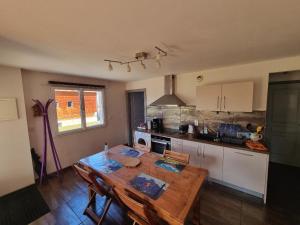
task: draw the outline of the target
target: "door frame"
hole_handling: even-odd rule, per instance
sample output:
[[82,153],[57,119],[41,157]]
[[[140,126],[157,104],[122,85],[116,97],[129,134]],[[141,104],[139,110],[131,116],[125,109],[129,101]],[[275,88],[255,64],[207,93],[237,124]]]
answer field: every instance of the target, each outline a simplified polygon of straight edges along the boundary
[[[300,80],[283,80],[281,81],[269,81],[268,86],[267,104],[266,115],[266,123],[265,138],[264,140],[268,146],[269,147],[270,147],[271,137],[271,126],[272,128],[271,118],[273,110],[272,100],[271,93],[271,87],[277,87],[280,85],[288,85],[292,86],[289,88],[293,89],[294,88],[295,90],[300,83]],[[277,163],[289,166],[294,166],[296,165],[287,164],[289,163],[283,162],[271,161],[272,157],[272,149],[270,149],[270,155],[269,153],[270,158],[270,162],[275,163]],[[286,90],[286,89],[282,87],[282,90]],[[273,74],[269,74],[270,77]]]
[[126,90],[126,101],[127,119],[127,128],[128,132],[127,137],[128,135],[128,141],[129,145],[133,143],[133,128],[131,126],[131,122],[130,117],[131,119],[131,114],[129,104],[130,103],[129,98],[129,94],[132,93],[139,92],[143,92],[144,94],[144,121],[146,121],[147,115],[147,101],[146,88],[142,88],[144,89],[136,89]]

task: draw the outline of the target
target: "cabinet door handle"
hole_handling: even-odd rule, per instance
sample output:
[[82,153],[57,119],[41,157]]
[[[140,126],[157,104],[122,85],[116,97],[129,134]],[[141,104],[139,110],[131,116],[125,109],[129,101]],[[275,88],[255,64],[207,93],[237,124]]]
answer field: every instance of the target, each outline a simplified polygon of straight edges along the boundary
[[202,151],[202,157],[205,158],[204,149]]
[[234,153],[246,156],[251,156],[251,157],[255,155],[248,154],[246,153],[236,152]]
[[217,102],[217,110],[219,110],[219,99],[220,97],[218,95]]
[[225,111],[226,105],[226,97],[224,95],[224,107],[223,105],[224,109]]
[[197,151],[197,155],[199,158],[201,154],[200,150],[201,152],[201,148],[202,147],[198,146]]

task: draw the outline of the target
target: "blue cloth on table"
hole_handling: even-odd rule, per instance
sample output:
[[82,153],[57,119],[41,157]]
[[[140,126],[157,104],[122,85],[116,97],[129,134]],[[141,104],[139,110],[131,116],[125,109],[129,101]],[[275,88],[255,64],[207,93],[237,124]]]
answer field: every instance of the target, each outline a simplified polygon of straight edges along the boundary
[[179,163],[172,163],[167,161],[163,159],[162,159],[155,161],[155,165],[156,165],[162,168],[172,172],[178,173],[182,171],[185,167],[186,166]]
[[167,188],[167,184],[163,181],[159,179],[153,177],[149,175],[142,173],[140,174],[130,181],[130,184],[137,190],[145,194],[153,199],[157,199],[165,190]]
[[123,167],[123,165],[119,162],[115,160],[111,159],[108,159],[106,163],[100,166],[96,169],[100,170],[100,171],[108,174],[113,172]]
[[121,150],[121,154],[129,157],[133,157],[135,158],[140,156],[144,153],[142,152],[141,152],[135,149],[127,147],[128,148],[124,148]]

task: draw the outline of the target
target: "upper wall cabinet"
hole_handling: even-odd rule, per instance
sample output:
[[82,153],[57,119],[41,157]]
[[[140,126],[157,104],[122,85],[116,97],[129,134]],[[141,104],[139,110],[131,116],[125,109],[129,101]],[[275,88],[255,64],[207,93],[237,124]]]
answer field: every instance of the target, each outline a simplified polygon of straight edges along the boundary
[[196,91],[197,105],[197,109],[201,110],[212,111],[237,112],[253,112],[253,92],[254,84],[251,80],[246,82],[240,82],[220,84],[200,86],[198,86]]
[[214,85],[209,85],[201,86],[197,87],[196,91],[197,105],[197,109],[201,110],[210,111],[220,111],[222,91],[222,85],[220,84],[216,84]]
[[253,90],[254,86],[253,82],[249,81],[250,82],[243,82],[233,83],[223,84],[222,87],[222,102],[221,111],[234,112],[252,112],[253,110]]

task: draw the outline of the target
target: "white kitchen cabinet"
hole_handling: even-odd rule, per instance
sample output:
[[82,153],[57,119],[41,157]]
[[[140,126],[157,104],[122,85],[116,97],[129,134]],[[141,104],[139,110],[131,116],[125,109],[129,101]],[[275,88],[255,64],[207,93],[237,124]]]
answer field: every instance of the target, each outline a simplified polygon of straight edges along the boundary
[[243,188],[262,194],[266,194],[267,178],[269,156],[266,154],[259,153],[240,150],[224,147],[223,175],[223,181],[237,186]]
[[189,164],[193,166],[199,167],[201,166],[201,162],[202,146],[204,144],[201,143],[190,141],[183,140],[182,143],[182,152],[185,153],[189,154],[190,156]]
[[181,139],[171,138],[171,150],[173,151],[182,153],[182,141]]
[[201,163],[201,167],[207,169],[208,171],[208,176],[211,178],[216,179],[222,181],[223,177],[223,147],[221,146],[207,144],[203,144],[202,147]]
[[253,95],[254,85],[253,81],[247,81],[245,82],[241,82],[227,83],[208,85],[198,86],[196,89],[196,106],[198,110],[211,111],[237,112],[253,112]]
[[198,86],[196,90],[196,105],[198,110],[216,111],[220,111],[221,101],[221,94],[222,96],[221,89],[222,84],[217,84],[215,85],[210,85]]
[[[197,142],[183,140],[182,142],[181,140],[182,145],[180,146],[179,144],[181,151],[190,155],[190,163],[188,164],[195,166],[207,169],[209,171],[208,176],[210,177],[221,181],[222,179],[223,161],[223,147],[221,146],[206,144],[201,143]],[[177,144],[174,147],[178,148],[177,140],[173,140],[175,141],[173,142]]]
[[253,92],[254,84],[251,80],[247,82],[240,82],[234,83],[222,84],[222,92],[221,111],[236,112],[252,112],[253,110]]
[[216,145],[172,138],[171,139],[171,150],[178,152],[186,153],[190,155],[189,164],[196,167],[200,167],[208,170],[208,177],[224,185],[241,190],[246,191],[247,193],[256,195],[260,197],[263,196],[266,202],[266,194],[268,170],[269,156],[268,154],[259,153]]

